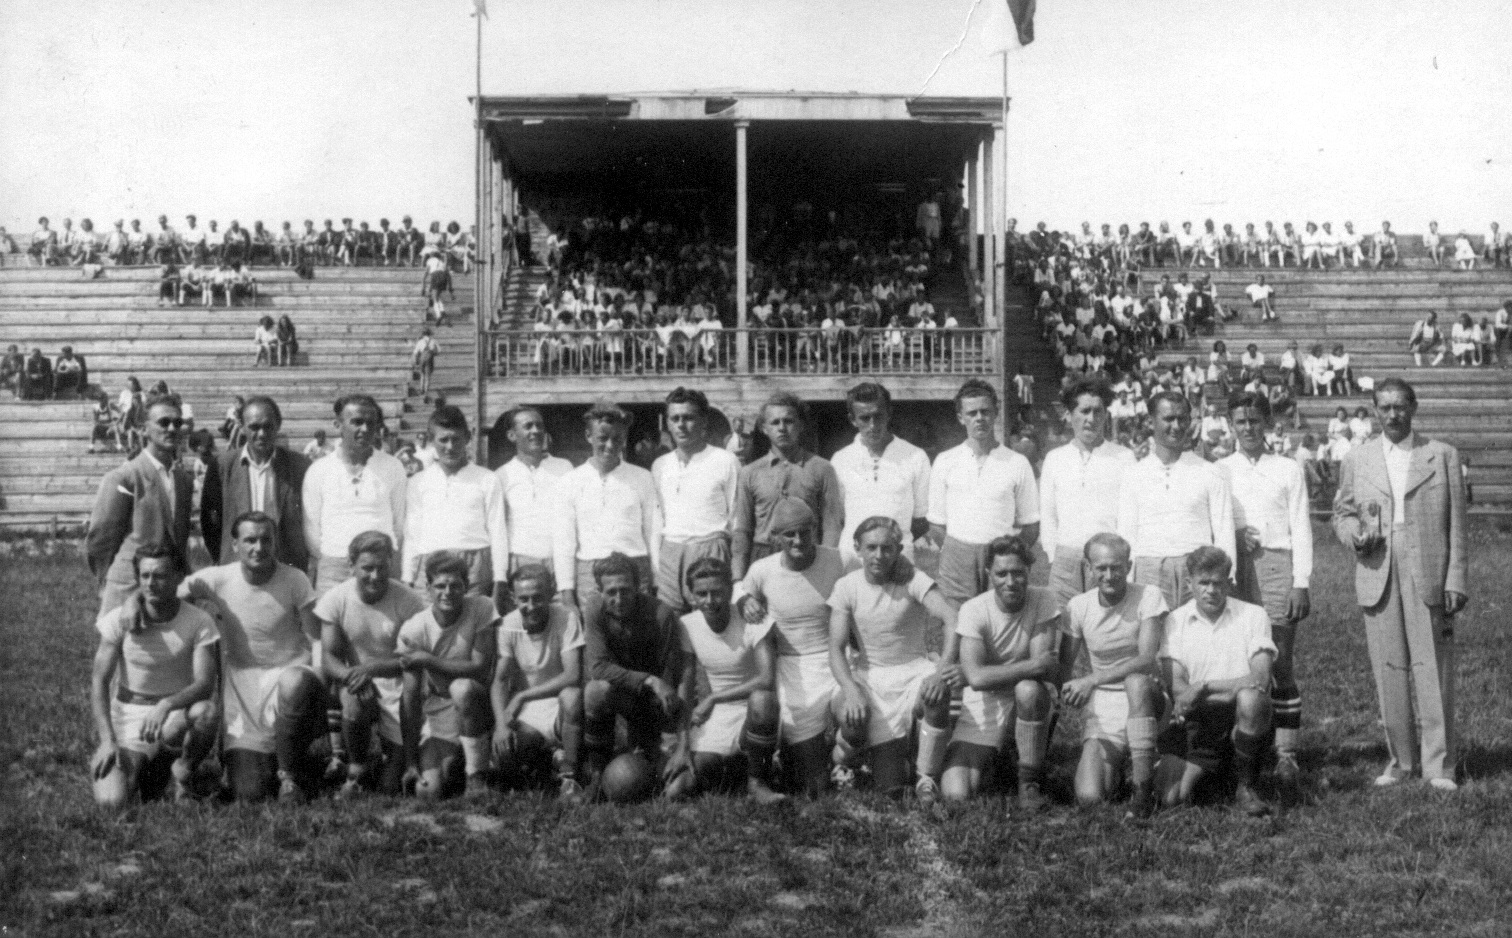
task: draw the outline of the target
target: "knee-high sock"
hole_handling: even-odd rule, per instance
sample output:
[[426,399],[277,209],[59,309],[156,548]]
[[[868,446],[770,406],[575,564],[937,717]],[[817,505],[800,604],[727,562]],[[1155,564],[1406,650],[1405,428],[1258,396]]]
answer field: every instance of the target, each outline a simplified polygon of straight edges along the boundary
[[1046,720],[1030,721],[1018,719],[1015,726],[1015,738],[1018,751],[1018,777],[1021,785],[1027,783],[1040,784],[1043,762],[1049,734],[1049,726]]
[[293,773],[305,755],[311,741],[316,738],[323,727],[325,713],[318,711],[314,695],[302,693],[289,700],[281,700],[279,712],[274,722],[275,738],[275,755],[279,774]]
[[1130,776],[1133,783],[1149,783],[1153,777],[1156,758],[1157,719],[1150,717],[1130,717],[1126,724],[1126,733],[1130,750]]
[[918,749],[916,757],[916,771],[920,777],[938,778],[943,769],[946,749],[948,745],[950,734],[948,728],[938,728],[921,719],[918,726]]
[[1275,731],[1275,748],[1279,756],[1295,759],[1298,750],[1301,722],[1301,696],[1299,691],[1292,691],[1285,696],[1278,696],[1274,690],[1272,695],[1273,711],[1273,723]]
[[488,766],[488,738],[483,736],[459,736],[459,742],[463,751],[465,772],[468,776],[484,771]]
[[[346,744],[346,740],[343,729],[343,712],[339,703],[326,711],[326,726],[332,749],[332,757],[344,761],[348,761],[351,755]],[[356,753],[358,762],[367,762],[367,752]]]
[[771,761],[778,743],[778,737],[775,732],[766,734],[755,732],[748,726],[743,729],[740,741],[740,747],[747,759],[747,776],[765,782],[770,780]]
[[1232,737],[1235,754],[1235,769],[1240,783],[1253,786],[1258,770],[1262,737],[1243,732],[1236,729]]

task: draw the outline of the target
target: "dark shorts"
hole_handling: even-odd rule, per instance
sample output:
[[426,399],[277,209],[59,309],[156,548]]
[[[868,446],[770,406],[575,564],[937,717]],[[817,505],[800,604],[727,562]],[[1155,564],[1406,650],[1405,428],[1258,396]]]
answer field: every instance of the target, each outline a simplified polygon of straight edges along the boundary
[[935,579],[944,597],[957,607],[985,591],[987,586],[984,562],[987,545],[970,544],[946,535],[941,547]]
[[685,580],[687,569],[700,559],[711,557],[729,562],[731,557],[731,541],[727,534],[717,534],[706,537],[677,542],[664,539],[661,543],[656,578],[656,593],[659,600],[670,608],[682,612],[692,607],[692,598],[687,589]]
[[1197,766],[1207,773],[1216,772],[1231,760],[1233,755],[1232,734],[1235,728],[1236,702],[1204,703],[1193,708],[1182,723],[1169,723],[1158,739],[1157,748],[1161,754],[1175,756]]
[[1235,572],[1236,598],[1263,607],[1273,625],[1287,622],[1287,614],[1292,584],[1292,553],[1284,550],[1260,549],[1254,552],[1240,548],[1239,561]]

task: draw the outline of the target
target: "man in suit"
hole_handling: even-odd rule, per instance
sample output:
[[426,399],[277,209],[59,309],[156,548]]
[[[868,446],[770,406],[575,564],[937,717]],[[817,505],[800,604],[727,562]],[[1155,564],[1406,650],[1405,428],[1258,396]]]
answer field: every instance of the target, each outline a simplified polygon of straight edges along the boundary
[[184,427],[181,401],[174,393],[155,398],[147,410],[145,424],[146,448],[135,458],[106,474],[99,488],[86,539],[86,554],[89,566],[100,586],[100,615],[120,606],[135,587],[133,559],[140,545],[162,542],[177,553],[181,567],[187,568],[193,481],[193,473],[177,464],[177,454]]
[[302,490],[310,459],[276,445],[281,426],[281,409],[270,396],[252,396],[246,402],[242,411],[246,444],[240,449],[231,449],[217,456],[216,471],[207,475],[201,500],[201,528],[208,550],[217,563],[232,562],[234,538],[227,522],[251,510],[265,513],[277,522],[276,558],[280,562],[308,573],[309,551],[305,538]]
[[1373,398],[1383,435],[1351,451],[1343,460],[1333,519],[1336,536],[1356,553],[1356,591],[1364,616],[1368,644],[1391,760],[1376,782],[1379,787],[1393,785],[1417,771],[1438,791],[1455,791],[1456,756],[1453,717],[1453,618],[1467,603],[1466,493],[1459,455],[1452,446],[1413,433],[1412,422],[1417,406],[1414,388],[1397,377],[1378,383]]

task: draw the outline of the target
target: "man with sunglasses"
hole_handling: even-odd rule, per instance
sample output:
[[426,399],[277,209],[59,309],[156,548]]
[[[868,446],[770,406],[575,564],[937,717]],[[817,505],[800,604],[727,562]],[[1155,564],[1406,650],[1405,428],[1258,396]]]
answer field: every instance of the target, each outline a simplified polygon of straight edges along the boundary
[[106,474],[101,483],[91,518],[85,548],[88,564],[98,583],[101,597],[100,616],[121,605],[137,585],[132,562],[139,547],[160,542],[174,552],[182,567],[187,566],[194,475],[177,463],[177,454],[185,426],[180,399],[173,393],[154,399],[147,411],[145,422],[146,445],[138,456]]

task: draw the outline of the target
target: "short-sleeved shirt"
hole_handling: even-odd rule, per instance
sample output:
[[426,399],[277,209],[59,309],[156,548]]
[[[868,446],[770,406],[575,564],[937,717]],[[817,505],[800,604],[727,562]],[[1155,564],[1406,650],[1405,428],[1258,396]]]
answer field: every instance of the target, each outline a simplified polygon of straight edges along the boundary
[[1061,612],[1055,593],[1047,588],[1030,585],[1024,606],[1016,613],[1007,612],[1000,607],[995,592],[990,590],[965,602],[958,613],[956,630],[957,636],[982,640],[987,653],[987,664],[994,665],[1022,661],[1028,657],[1032,639],[1058,617]]
[[399,631],[403,624],[425,610],[427,605],[425,598],[399,581],[391,579],[384,595],[377,603],[367,604],[360,596],[355,578],[349,578],[330,590],[315,603],[314,612],[319,620],[337,625],[345,635],[359,664],[392,659],[396,654]]
[[[1066,605],[1065,632],[1085,642],[1093,672],[1109,670],[1138,655],[1139,624],[1144,620],[1165,614],[1169,610],[1161,590],[1155,587],[1129,583],[1123,600],[1111,607],[1103,605],[1099,592],[1095,589],[1075,596]],[[1120,690],[1124,683],[1119,681],[1098,686]]]
[[792,656],[827,653],[829,645],[829,600],[836,584],[846,573],[847,567],[838,550],[820,546],[814,561],[806,570],[796,571],[784,567],[782,554],[775,554],[753,563],[742,582],[742,592],[762,598],[776,627],[776,647],[779,655]]
[[277,667],[310,661],[311,641],[304,628],[300,612],[311,604],[314,595],[310,581],[302,570],[280,563],[267,583],[253,585],[246,580],[239,561],[204,569],[190,575],[180,589],[181,595],[193,599],[214,598],[222,609],[218,624],[226,666],[231,669]]
[[684,651],[694,656],[707,675],[711,692],[717,694],[731,689],[751,679],[756,667],[755,649],[770,633],[772,626],[770,619],[754,625],[746,623],[737,611],[732,610],[728,624],[722,632],[714,632],[702,612],[696,610],[681,617],[681,643]]
[[[400,628],[397,647],[400,652],[423,651],[443,660],[469,661],[479,641],[486,641],[486,632],[500,622],[491,597],[469,596],[464,598],[461,614],[453,624],[443,628],[436,619],[433,606],[406,620]],[[448,689],[437,686],[433,676],[429,681],[432,695],[445,696]]]
[[856,666],[860,668],[906,664],[927,656],[927,634],[930,616],[923,604],[924,597],[936,585],[931,578],[917,570],[908,584],[873,584],[867,581],[864,570],[857,570],[843,577],[836,583],[829,600],[831,609],[851,614],[854,625],[853,633],[857,644]]
[[177,693],[193,683],[193,657],[196,649],[216,642],[220,636],[212,616],[186,602],[181,602],[176,617],[165,623],[144,622],[141,631],[131,632],[140,614],[139,602],[133,600],[100,616],[95,626],[103,639],[121,645],[121,655],[118,676],[121,687],[139,695],[161,697]]
[[534,688],[557,678],[564,672],[564,653],[586,646],[584,633],[577,611],[569,607],[553,603],[549,607],[548,621],[544,630],[535,634],[526,631],[520,610],[513,610],[504,617],[499,627],[497,645],[502,665],[504,659],[512,660],[524,676],[526,688]]
[[1250,675],[1250,661],[1255,654],[1265,652],[1276,654],[1269,617],[1262,607],[1230,598],[1217,622],[1210,622],[1197,611],[1196,600],[1190,600],[1169,614],[1158,657],[1181,664],[1186,670],[1189,683],[1230,680]]

